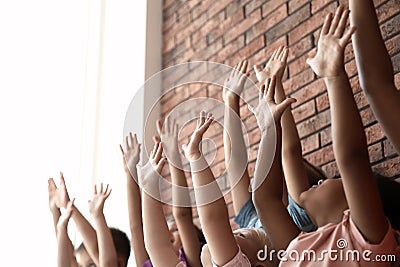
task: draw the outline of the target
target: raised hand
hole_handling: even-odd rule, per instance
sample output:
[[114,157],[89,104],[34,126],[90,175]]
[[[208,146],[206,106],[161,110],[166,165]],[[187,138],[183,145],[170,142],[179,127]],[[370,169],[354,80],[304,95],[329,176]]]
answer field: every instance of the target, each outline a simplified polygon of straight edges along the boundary
[[227,101],[229,97],[233,96],[234,97],[239,97],[243,90],[247,75],[247,69],[248,63],[246,60],[242,60],[236,65],[227,78],[224,83],[223,90],[223,101]]
[[256,116],[257,122],[260,128],[261,132],[264,132],[278,124],[283,113],[285,109],[289,107],[292,102],[293,104],[296,100],[292,98],[288,98],[277,105],[274,98],[275,94],[276,80],[275,76],[272,76],[272,78],[267,80],[265,85],[260,86],[259,99],[258,107],[254,107],[250,105],[248,106],[251,112]]
[[57,205],[56,200],[57,187],[55,183],[53,178],[49,178],[48,181],[48,186],[49,208],[52,213],[58,212],[59,209]]
[[140,158],[140,149],[141,145],[139,143],[137,139],[137,135],[135,134],[132,135],[132,132],[130,132],[128,137],[127,135],[125,145],[126,149],[124,150],[122,146],[123,145],[120,145],[120,149],[122,153],[124,162],[124,169],[126,173],[131,173],[132,170],[136,170],[136,166],[139,162]]
[[145,185],[151,182],[156,182],[161,172],[166,160],[166,158],[162,157],[163,148],[163,144],[159,142],[155,142],[153,149],[150,154],[149,161],[142,167],[140,167],[140,174],[139,176],[141,185]]
[[197,120],[197,124],[188,144],[184,144],[182,147],[184,151],[184,153],[186,157],[189,161],[194,161],[200,158],[201,154],[200,143],[202,140],[203,135],[208,129],[214,119],[211,113],[208,113],[206,118],[206,114],[203,110],[200,114],[200,118]]
[[58,222],[57,227],[62,228],[66,228],[71,217],[74,209],[74,203],[75,199],[71,199],[73,200],[69,201],[64,212],[60,217]]
[[258,82],[261,84],[264,84],[268,81],[266,80],[270,78],[275,75],[277,80],[281,80],[286,66],[288,54],[288,48],[285,46],[280,46],[279,48],[274,51],[268,62],[264,68],[263,70],[259,65],[254,65],[254,68]]
[[105,201],[109,196],[111,192],[111,187],[110,189],[108,183],[104,189],[103,187],[103,183],[101,183],[99,187],[99,189],[95,184],[93,195],[91,200],[89,200],[89,210],[93,217],[96,217],[103,214],[103,210]]
[[[51,186],[51,190],[54,190],[54,186],[55,187],[55,191],[52,191],[52,197],[55,202],[56,206],[59,208],[64,207],[62,208],[66,208],[69,201],[70,200],[68,192],[66,186],[64,177],[62,172],[60,172],[60,184],[58,188],[56,186],[54,183],[53,179],[51,179],[52,181],[53,182],[49,181],[49,191]],[[51,183],[53,184],[50,185],[50,182]],[[50,195],[50,190],[49,193]]]
[[347,44],[355,30],[355,27],[352,27],[346,31],[345,30],[350,10],[344,10],[344,6],[340,6],[337,10],[333,18],[331,13],[326,16],[320,35],[318,42],[317,52],[314,58],[307,59],[307,62],[318,76],[326,78],[338,76],[345,73],[344,64],[344,50]]
[[175,119],[172,120],[168,115],[165,121],[163,126],[160,120],[157,120],[157,129],[158,133],[161,138],[154,140],[157,142],[162,142],[162,147],[165,155],[170,163],[172,162],[175,166],[180,160],[180,156],[178,142],[178,126],[176,123]]

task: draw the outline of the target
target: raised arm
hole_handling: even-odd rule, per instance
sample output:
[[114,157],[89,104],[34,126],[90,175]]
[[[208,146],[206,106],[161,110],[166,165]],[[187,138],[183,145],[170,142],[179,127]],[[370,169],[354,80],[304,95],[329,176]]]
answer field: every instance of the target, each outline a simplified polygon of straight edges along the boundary
[[140,145],[135,134],[130,133],[126,138],[125,151],[120,144],[120,148],[123,156],[123,162],[124,170],[126,175],[127,189],[128,211],[129,220],[131,235],[131,245],[135,256],[136,266],[142,266],[149,258],[149,257],[145,247],[143,232],[142,214],[141,205],[141,193],[138,184],[138,179],[136,167],[140,158]]
[[[309,183],[306,171],[303,163],[301,143],[293,116],[289,107],[283,114],[281,119],[282,131],[282,164],[288,192],[297,203],[301,203],[299,198],[301,193],[309,189]],[[275,95],[276,103],[280,103],[286,99],[282,81],[283,74],[286,67],[288,52],[288,48],[283,46],[282,46],[274,51],[274,52],[263,70],[258,66],[254,66],[257,78],[261,84],[265,83],[265,79],[270,78],[275,74],[276,80],[276,90]]]
[[98,188],[95,184],[92,198],[89,202],[89,210],[94,220],[96,227],[97,238],[99,251],[99,267],[113,267],[118,266],[117,254],[112,237],[111,232],[107,225],[105,217],[103,211],[105,200],[110,196],[111,190],[108,185],[104,189],[102,182]]
[[67,207],[63,214],[60,217],[56,225],[57,229],[57,239],[58,247],[57,266],[60,267],[66,267],[77,266],[76,260],[73,255],[74,252],[73,247],[68,235],[67,226],[73,212],[73,204],[74,200],[68,202]]
[[[85,218],[75,205],[74,207],[74,211],[72,215],[72,219],[74,220],[76,226],[82,237],[84,245],[90,257],[98,267],[99,263],[99,258],[97,240],[97,235],[95,230],[86,218]],[[68,203],[70,200],[69,195],[67,190],[63,173],[60,173],[60,186],[56,189],[57,201],[57,207],[61,207],[66,208]]]
[[[199,216],[203,231],[207,241],[211,257],[216,265],[221,266],[230,261],[238,253],[238,247],[231,230],[228,213],[224,199],[213,174],[199,148],[203,135],[214,120],[211,114],[206,117],[205,112],[201,112],[197,124],[196,128],[193,133],[188,144],[183,146],[185,157],[189,160],[192,174],[193,184],[195,188],[195,195]],[[215,193],[219,199],[211,203],[203,203],[206,197]],[[208,189],[203,188],[206,184]]]
[[398,122],[398,117],[400,113],[400,94],[395,85],[393,75],[393,65],[381,34],[373,0],[349,0],[349,6],[351,10],[350,16],[351,24],[357,27],[357,31],[353,34],[353,45],[355,57],[359,75],[359,80],[362,88],[366,94],[369,103],[374,113],[386,134],[395,147],[398,153],[400,153],[400,125]]
[[[258,185],[258,188],[254,188],[253,198],[259,217],[264,228],[269,236],[273,246],[277,249],[285,249],[292,239],[297,236],[300,232],[290,217],[282,201],[283,185],[281,159],[281,130],[280,119],[284,111],[289,105],[295,101],[294,99],[287,99],[277,105],[274,100],[276,80],[275,75],[266,82],[268,89],[265,85],[261,86],[259,97],[259,103],[257,107],[249,107],[256,117],[261,131],[261,138],[254,176],[253,187]],[[272,164],[269,171],[267,162],[272,160]],[[275,149],[275,155],[272,153]]]
[[377,187],[375,183],[369,161],[366,140],[362,122],[356,105],[344,66],[344,50],[355,28],[353,27],[345,31],[349,11],[340,6],[337,10],[334,17],[330,13],[326,18],[319,39],[316,57],[306,60],[318,76],[322,77],[326,85],[331,106],[332,133],[334,153],[339,170],[343,180],[343,184],[350,211],[351,218],[365,238],[372,243],[379,243],[386,233],[388,226],[383,210]]
[[172,190],[172,197],[174,204],[172,208],[173,215],[178,229],[186,259],[189,267],[201,267],[200,254],[201,253],[200,244],[195,227],[193,223],[192,209],[189,204],[190,202],[191,204],[189,190],[184,190],[188,187],[186,178],[182,168],[182,164],[178,142],[178,126],[175,121],[167,117],[163,128],[160,121],[157,121],[157,128],[160,135],[163,146],[164,152],[167,158],[170,171],[172,184],[175,185]]
[[150,155],[149,160],[145,166],[141,167],[140,172],[140,181],[143,192],[142,195],[142,206],[145,244],[151,260],[154,267],[175,267],[180,262],[177,255],[175,253],[169,239],[169,232],[160,200],[159,181],[161,171],[167,159],[162,157],[162,144],[157,141]]
[[231,72],[224,84],[223,93],[223,101],[225,102],[224,123],[224,129],[223,134],[225,161],[229,183],[232,188],[231,192],[234,210],[236,215],[237,215],[243,206],[251,197],[249,190],[250,179],[247,167],[248,165],[248,157],[241,126],[239,100],[245,84],[248,62],[244,60],[238,63]]

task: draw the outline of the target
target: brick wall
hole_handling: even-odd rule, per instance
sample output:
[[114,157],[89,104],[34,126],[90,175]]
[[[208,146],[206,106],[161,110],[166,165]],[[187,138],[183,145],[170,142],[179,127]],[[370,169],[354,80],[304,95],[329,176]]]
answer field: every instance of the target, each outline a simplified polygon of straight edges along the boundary
[[[326,90],[322,81],[317,78],[305,62],[306,58],[315,52],[316,42],[326,13],[336,10],[339,1],[325,0],[268,0],[264,1],[234,0],[192,0],[188,1],[178,0],[163,0],[163,68],[194,60],[213,61],[233,66],[241,59],[247,59],[250,64],[265,64],[274,49],[281,45],[288,45],[290,52],[284,85],[286,92],[298,100],[293,106],[293,112],[302,144],[304,157],[314,164],[322,168],[329,177],[337,176],[338,172],[332,149],[329,103]],[[351,44],[346,49],[346,69],[351,80],[355,97],[365,128],[372,167],[384,175],[392,177],[400,177],[400,160],[390,142],[386,139],[369,106],[365,96],[358,83],[357,71]],[[400,2],[396,0],[376,0],[375,3],[383,35],[394,64],[396,85],[400,89]],[[167,113],[173,106],[190,98],[202,96],[221,99],[221,88],[209,85],[193,84],[189,86],[176,88],[163,97],[162,104],[163,115]],[[255,161],[260,137],[255,118],[242,106],[242,117],[249,131],[250,145],[250,175],[254,172]],[[224,172],[221,132],[213,131],[218,149],[213,172],[217,176]],[[230,212],[233,212],[229,194],[227,200]],[[249,78],[256,81],[253,71]]]

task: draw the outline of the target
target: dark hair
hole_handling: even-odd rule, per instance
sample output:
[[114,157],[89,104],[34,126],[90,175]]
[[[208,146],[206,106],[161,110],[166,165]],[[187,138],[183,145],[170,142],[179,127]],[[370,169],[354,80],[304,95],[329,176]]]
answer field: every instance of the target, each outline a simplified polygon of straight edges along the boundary
[[326,175],[325,174],[321,169],[310,163],[310,162],[303,158],[303,162],[308,178],[310,186],[317,184],[319,180],[323,179],[323,180],[327,179]]
[[377,173],[374,173],[376,183],[379,190],[380,196],[386,217],[388,218],[391,224],[392,228],[397,229],[395,230],[400,230],[400,184],[392,179],[384,176]]
[[198,239],[201,243],[205,244],[206,242],[206,240],[204,235],[201,229],[199,228],[194,224],[193,224],[195,228]]
[[127,265],[129,257],[131,252],[131,248],[130,241],[125,232],[122,231],[116,228],[111,227],[108,229],[110,229],[114,244],[117,254],[123,256],[125,260],[125,265]]

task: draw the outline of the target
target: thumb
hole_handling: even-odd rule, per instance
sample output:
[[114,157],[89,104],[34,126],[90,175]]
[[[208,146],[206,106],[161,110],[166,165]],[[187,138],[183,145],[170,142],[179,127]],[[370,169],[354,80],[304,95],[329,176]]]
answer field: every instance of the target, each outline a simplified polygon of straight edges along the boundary
[[281,115],[292,103],[293,103],[297,101],[296,99],[292,98],[287,98],[279,104],[278,107],[277,107]]
[[307,64],[311,66],[313,58],[307,58],[306,61]]
[[257,75],[261,70],[261,67],[258,65],[254,65],[253,67]]
[[247,106],[250,111],[254,114],[255,112],[255,107],[253,105],[249,104]]
[[187,147],[186,143],[185,145],[184,143],[182,146],[183,151],[186,151]]

